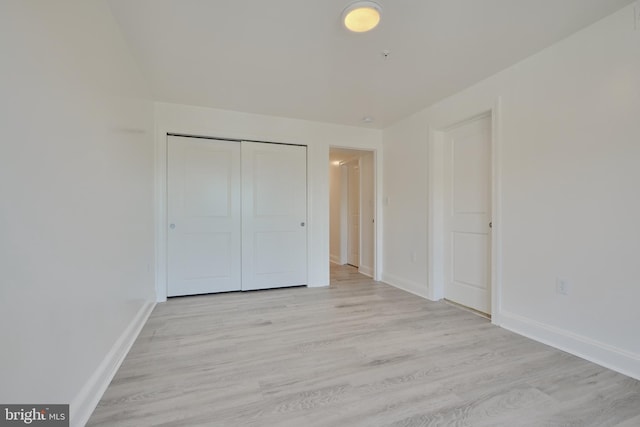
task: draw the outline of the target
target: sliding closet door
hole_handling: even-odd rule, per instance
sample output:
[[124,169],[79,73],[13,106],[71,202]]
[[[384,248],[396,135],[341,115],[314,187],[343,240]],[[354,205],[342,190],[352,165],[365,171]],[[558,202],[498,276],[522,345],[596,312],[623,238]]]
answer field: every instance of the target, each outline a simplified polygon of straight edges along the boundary
[[242,142],[242,282],[242,290],[264,289],[307,284],[307,212],[306,147],[263,143]]
[[240,146],[238,142],[169,136],[168,143],[168,296],[186,295],[241,290],[241,203]]

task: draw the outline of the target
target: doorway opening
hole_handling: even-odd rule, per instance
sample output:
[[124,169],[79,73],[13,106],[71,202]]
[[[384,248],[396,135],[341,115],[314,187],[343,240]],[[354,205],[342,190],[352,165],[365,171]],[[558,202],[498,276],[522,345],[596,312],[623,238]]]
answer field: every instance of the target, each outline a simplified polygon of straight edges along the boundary
[[369,151],[338,148],[330,148],[329,156],[330,160],[329,170],[330,184],[330,261],[335,264],[342,265],[350,265],[357,268],[360,273],[370,277],[375,277],[375,166],[374,151]]

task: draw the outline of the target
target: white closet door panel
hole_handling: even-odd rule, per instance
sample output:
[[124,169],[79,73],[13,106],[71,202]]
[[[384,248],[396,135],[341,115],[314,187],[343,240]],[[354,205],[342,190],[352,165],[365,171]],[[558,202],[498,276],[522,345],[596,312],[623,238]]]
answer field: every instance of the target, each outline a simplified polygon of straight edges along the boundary
[[242,142],[242,277],[242,290],[274,288],[307,284],[307,212],[306,147],[264,143]]
[[194,138],[169,136],[168,144],[168,296],[186,295],[241,290],[241,253],[240,144],[236,142]]
[[446,157],[447,161],[445,166],[447,207],[445,218],[446,222],[445,293],[446,298],[485,313],[491,313],[491,283],[490,258],[491,240],[489,223],[491,219],[491,122],[488,116],[450,130],[446,135]]

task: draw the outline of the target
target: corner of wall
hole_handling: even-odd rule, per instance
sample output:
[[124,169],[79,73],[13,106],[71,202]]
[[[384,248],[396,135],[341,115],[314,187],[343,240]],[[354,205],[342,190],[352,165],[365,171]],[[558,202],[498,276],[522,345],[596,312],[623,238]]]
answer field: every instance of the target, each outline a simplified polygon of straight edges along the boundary
[[129,325],[123,332],[106,355],[96,370],[70,404],[70,422],[72,426],[84,426],[88,421],[107,388],[130,350],[150,315],[155,307],[156,303],[148,300],[139,310]]
[[410,280],[406,279],[387,273],[382,273],[382,282],[394,287],[421,297],[430,300],[428,290],[428,286],[424,283],[415,282]]
[[502,311],[494,323],[508,330],[564,351],[584,359],[634,378],[640,380],[640,355],[632,353],[578,334],[511,313]]

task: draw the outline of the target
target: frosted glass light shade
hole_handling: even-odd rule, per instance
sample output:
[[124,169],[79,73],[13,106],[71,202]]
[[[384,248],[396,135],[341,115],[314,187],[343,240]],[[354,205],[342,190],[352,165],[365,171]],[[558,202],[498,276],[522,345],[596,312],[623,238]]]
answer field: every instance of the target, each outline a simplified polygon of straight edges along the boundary
[[345,9],[343,13],[343,22],[346,28],[351,31],[360,33],[369,31],[376,27],[379,24],[381,16],[381,7],[376,3],[369,1],[360,1],[352,4]]

